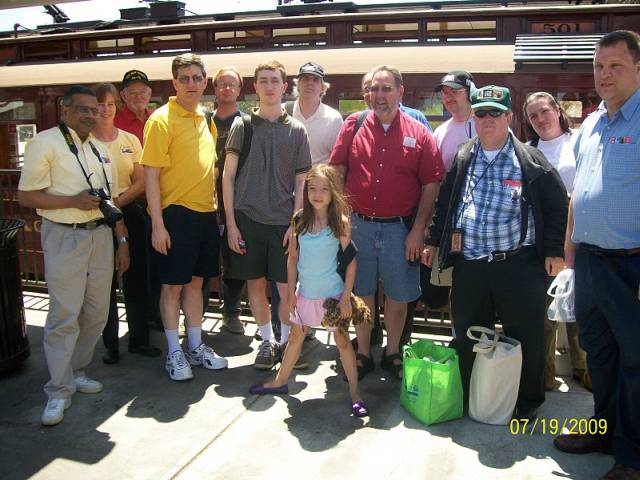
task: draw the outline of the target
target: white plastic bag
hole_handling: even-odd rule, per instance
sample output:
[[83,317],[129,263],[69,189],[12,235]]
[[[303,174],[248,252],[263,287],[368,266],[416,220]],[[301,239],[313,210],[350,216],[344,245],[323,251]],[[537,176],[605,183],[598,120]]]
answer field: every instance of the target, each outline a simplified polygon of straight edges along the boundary
[[563,322],[567,323],[576,321],[575,314],[575,295],[574,291],[575,283],[575,273],[573,269],[564,269],[555,277],[547,292],[553,299],[548,309],[547,314],[550,321]]
[[[479,422],[496,425],[505,425],[509,423],[517,401],[522,367],[522,352],[520,342],[512,338],[499,334],[495,331],[484,327],[472,326],[467,330],[467,336],[476,343],[472,349],[476,353],[471,376],[469,392],[469,416]],[[481,333],[480,337],[473,336],[473,332]]]

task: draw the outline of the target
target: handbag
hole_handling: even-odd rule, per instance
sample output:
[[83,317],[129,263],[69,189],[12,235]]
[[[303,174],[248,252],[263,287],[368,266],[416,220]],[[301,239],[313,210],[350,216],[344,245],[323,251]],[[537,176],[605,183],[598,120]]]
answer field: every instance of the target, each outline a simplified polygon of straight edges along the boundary
[[547,310],[547,315],[549,320],[559,322],[563,322],[567,323],[576,321],[575,314],[575,296],[574,292],[575,280],[575,271],[572,269],[564,269],[555,277],[546,293],[553,298],[553,299]]
[[[498,333],[494,330],[485,327],[471,326],[467,331],[467,336],[476,343],[472,349],[476,354],[472,370],[469,392],[469,417],[479,422],[496,425],[506,425],[510,421],[518,396],[522,364],[522,349],[519,341]],[[474,332],[480,333],[479,337],[474,336]]]
[[463,394],[458,355],[454,349],[437,345],[431,340],[424,339],[403,347],[403,375],[400,400],[402,405],[412,416],[425,425],[435,424],[462,417],[463,413]]

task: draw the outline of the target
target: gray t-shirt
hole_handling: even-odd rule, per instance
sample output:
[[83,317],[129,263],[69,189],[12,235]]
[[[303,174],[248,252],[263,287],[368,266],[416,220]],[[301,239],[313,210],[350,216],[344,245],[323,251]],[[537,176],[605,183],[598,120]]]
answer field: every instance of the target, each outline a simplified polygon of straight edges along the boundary
[[[286,225],[290,223],[294,205],[295,178],[297,174],[307,172],[311,166],[311,157],[307,133],[303,125],[283,111],[281,116],[274,123],[257,116],[257,108],[250,113],[253,130],[250,152],[236,177],[234,195],[234,208],[241,211],[256,222],[271,225]],[[244,126],[242,120],[239,116],[233,122],[224,151],[240,155],[244,136]]]

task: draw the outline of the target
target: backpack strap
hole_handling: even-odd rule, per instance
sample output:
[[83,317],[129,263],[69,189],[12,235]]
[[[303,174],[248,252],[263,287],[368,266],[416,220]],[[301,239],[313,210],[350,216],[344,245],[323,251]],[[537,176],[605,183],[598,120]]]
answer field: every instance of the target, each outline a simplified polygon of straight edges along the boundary
[[356,134],[366,119],[369,113],[369,110],[365,110],[361,112],[360,113],[356,121],[356,123],[354,129],[354,139]]
[[243,141],[242,148],[241,152],[239,156],[237,169],[236,176],[240,171],[243,166],[250,151],[253,133],[253,127],[251,121],[251,116],[244,113],[240,113],[243,123]]
[[289,115],[293,115],[294,103],[296,102],[292,101],[288,101],[284,103],[285,110]]

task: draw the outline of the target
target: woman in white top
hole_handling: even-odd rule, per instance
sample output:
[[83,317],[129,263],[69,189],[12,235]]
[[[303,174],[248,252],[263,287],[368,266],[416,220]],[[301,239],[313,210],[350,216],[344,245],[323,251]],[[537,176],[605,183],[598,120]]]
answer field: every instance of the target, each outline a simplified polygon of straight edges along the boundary
[[[551,94],[544,92],[537,92],[529,95],[523,106],[523,112],[526,123],[526,133],[530,144],[538,148],[560,175],[569,194],[571,195],[576,168],[576,164],[573,149],[572,133],[570,129],[571,122],[566,113]],[[577,323],[566,323],[573,373],[573,377],[589,388],[590,382],[586,369],[586,353],[579,347]],[[544,381],[546,390],[552,390],[556,387],[555,376],[555,356],[557,329],[557,323],[545,318],[545,370]]]
[[[142,355],[155,357],[160,356],[162,352],[149,344],[149,333],[147,321],[148,312],[153,310],[151,306],[147,286],[146,231],[143,207],[136,201],[144,191],[144,176],[143,167],[138,164],[143,149],[137,136],[115,127],[114,120],[117,108],[120,103],[119,93],[113,84],[106,83],[95,86],[95,91],[97,96],[99,113],[92,133],[94,137],[105,145],[116,168],[118,193],[117,206],[122,209],[129,237],[121,240],[130,242],[130,269],[123,277],[123,290],[129,330],[128,352]],[[108,320],[103,331],[103,339],[107,352],[103,359],[106,364],[113,364],[119,360],[118,333],[118,316],[115,295],[117,281],[114,277],[110,310]]]

